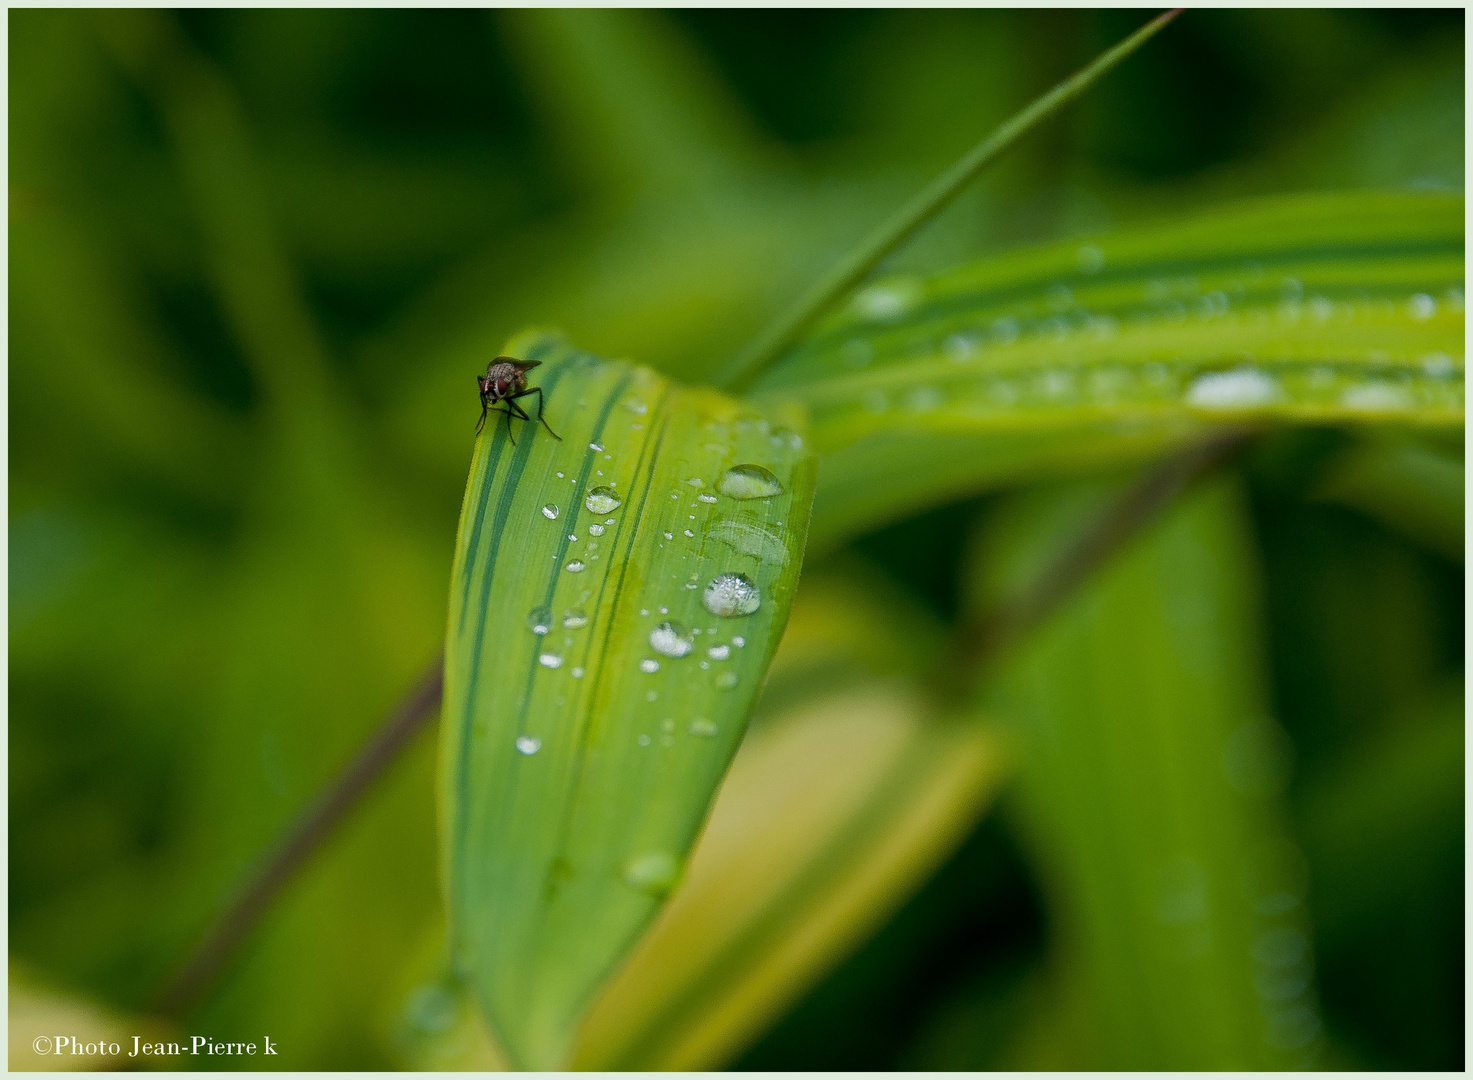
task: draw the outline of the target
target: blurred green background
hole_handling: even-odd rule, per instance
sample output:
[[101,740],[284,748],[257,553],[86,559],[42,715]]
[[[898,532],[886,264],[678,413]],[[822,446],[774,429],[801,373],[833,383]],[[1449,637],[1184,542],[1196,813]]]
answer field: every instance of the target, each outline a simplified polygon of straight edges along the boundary
[[[440,648],[452,546],[478,408],[470,380],[515,330],[557,325],[582,346],[700,382],[868,227],[995,124],[1144,21],[1141,11],[868,11],[478,12],[346,11],[10,12],[10,952],[43,982],[124,1013],[139,1013],[256,855],[335,770]],[[1288,735],[1288,819],[1309,867],[1309,916],[1330,1063],[1375,1069],[1463,1067],[1462,536],[1436,538],[1306,485],[1342,435],[1285,432],[1243,467],[1269,709]],[[1039,131],[891,262],[916,269],[1254,194],[1351,188],[1463,190],[1463,11],[1254,11],[1190,11],[1071,110]],[[735,1064],[742,1068],[983,1068],[1030,1062],[1052,930],[1033,840],[1008,799],[885,926],[783,1017]],[[282,1068],[382,1068],[403,1065],[395,1035],[406,975],[435,940],[438,903],[431,740],[422,738],[290,891],[189,1026],[221,1035],[266,1031],[283,1045]],[[987,497],[865,534],[832,558],[865,558],[945,621],[959,617],[969,539],[998,501]]]

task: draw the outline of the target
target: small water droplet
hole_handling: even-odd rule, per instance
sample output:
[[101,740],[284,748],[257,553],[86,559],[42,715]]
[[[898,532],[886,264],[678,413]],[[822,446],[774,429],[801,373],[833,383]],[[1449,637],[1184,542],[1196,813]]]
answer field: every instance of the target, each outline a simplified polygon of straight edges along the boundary
[[736,617],[750,615],[760,607],[760,592],[758,586],[743,574],[727,572],[717,576],[707,585],[702,597],[704,606],[713,614],[723,617]]
[[730,654],[730,647],[724,644],[711,647],[707,650],[708,654],[712,659],[719,660],[727,660]]
[[1411,395],[1405,388],[1385,382],[1368,382],[1347,388],[1341,396],[1341,403],[1346,408],[1366,412],[1395,410],[1406,408],[1413,404]]
[[702,478],[696,477],[691,477],[686,480],[685,483],[690,486],[699,489],[705,487],[705,482]]
[[705,503],[714,503],[718,501],[717,497],[708,493],[702,493],[697,496],[698,501]]
[[[623,866],[622,879],[629,886],[656,897],[663,897],[673,891],[680,878],[680,864],[673,854],[662,851],[639,854],[629,859]],[[641,745],[648,745],[648,736],[641,736]]]
[[1020,334],[1020,326],[1017,319],[1010,317],[1004,317],[994,321],[991,326],[991,332],[993,339],[997,344],[1004,345],[1011,344],[1017,340]]
[[645,658],[639,662],[639,667],[642,672],[649,674],[657,672],[660,667],[659,662],[651,658]]
[[688,529],[684,529],[683,533],[686,537],[693,538],[694,534],[692,530]]
[[687,656],[694,648],[692,633],[685,625],[677,621],[663,621],[650,632],[648,640],[651,648],[661,655],[672,658],[681,658]]
[[543,506],[541,511],[543,516],[551,520],[555,519],[559,516],[560,510],[559,505],[552,503],[548,503]]
[[602,524],[596,523],[591,523],[588,527],[588,531],[590,535],[596,537],[601,536],[605,533],[605,528]]
[[562,621],[563,627],[569,629],[579,629],[588,625],[589,618],[582,608],[571,608],[565,614]]
[[784,489],[778,477],[769,470],[757,464],[741,464],[726,470],[717,482],[717,488],[723,494],[731,498],[742,500],[771,497],[782,493]]
[[648,703],[652,703],[658,700],[659,695],[657,691],[651,690],[646,692],[645,699]]
[[604,444],[597,442],[591,442],[588,447],[595,452],[603,452],[605,448]]
[[573,678],[582,678],[584,674],[584,670],[581,666],[572,668],[570,673]]
[[1103,268],[1105,261],[1104,253],[1098,248],[1092,245],[1086,245],[1079,248],[1076,254],[1076,264],[1079,271],[1085,274],[1093,274],[1098,272]]
[[650,745],[651,740],[649,734],[640,734],[636,740],[637,744],[642,747],[646,747]]
[[914,282],[894,281],[868,287],[854,297],[853,308],[864,318],[882,321],[889,321],[903,316],[914,304],[919,297],[919,289]]
[[646,414],[648,407],[644,401],[635,397],[624,399],[623,405],[625,409],[637,415],[642,415]]
[[[744,647],[746,642],[742,636],[734,636],[732,639],[732,644],[739,648]],[[710,632],[715,633],[714,629]]]
[[720,674],[715,681],[715,685],[721,689],[732,689],[737,685],[738,677],[734,672],[727,671]]
[[1424,293],[1419,293],[1412,296],[1408,304],[1410,313],[1413,319],[1420,321],[1428,320],[1436,313],[1437,301],[1429,295]]
[[589,511],[596,514],[608,514],[619,508],[622,503],[622,498],[610,487],[601,485],[593,488],[587,493],[585,504]]
[[673,533],[669,531],[664,531],[662,534],[666,540],[673,540]]
[[718,732],[718,726],[708,719],[698,718],[690,722],[688,729],[691,735],[702,737],[714,737]]
[[542,653],[539,657],[539,663],[546,668],[553,669],[559,668],[563,662],[563,658],[557,654],[549,653]]
[[1280,389],[1276,379],[1252,367],[1241,367],[1232,370],[1208,373],[1197,377],[1188,389],[1186,397],[1188,404],[1211,409],[1241,409],[1267,404],[1279,398]]
[[536,754],[541,746],[541,740],[535,737],[523,735],[516,738],[515,743],[516,749],[521,753],[528,756]]
[[572,573],[580,573],[586,568],[586,564],[580,560],[575,559],[568,562],[565,566],[566,571]]
[[529,613],[527,623],[531,632],[537,635],[545,635],[550,631],[552,624],[552,613],[550,608],[544,606],[532,609]]
[[1427,374],[1435,378],[1445,378],[1455,371],[1455,363],[1446,353],[1431,353],[1421,359],[1422,368]]

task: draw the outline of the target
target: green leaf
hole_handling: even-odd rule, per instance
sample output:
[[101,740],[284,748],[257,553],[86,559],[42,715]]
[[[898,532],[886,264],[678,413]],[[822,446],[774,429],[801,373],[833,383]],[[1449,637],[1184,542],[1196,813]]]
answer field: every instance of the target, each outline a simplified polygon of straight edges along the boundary
[[894,672],[897,659],[920,670],[919,645],[941,629],[872,575],[847,565],[839,572],[806,579],[768,685],[788,684],[767,695],[723,785],[684,884],[626,964],[601,994],[581,1030],[575,1065],[589,1069],[707,1070],[724,1066],[894,910],[959,843],[997,792],[1012,763],[997,729],[974,723],[943,722],[909,679]]
[[[981,697],[987,714],[1012,721],[1023,753],[1020,808],[1059,924],[1055,933],[1066,1007],[1078,1032],[1077,1059],[1057,1067],[1181,1069],[1301,1067],[1312,1059],[1320,1034],[1307,932],[1304,859],[1290,838],[1281,803],[1289,765],[1286,735],[1265,715],[1252,556],[1243,497],[1234,481],[1223,479],[1180,501],[1013,654]],[[1000,583],[1027,579],[1111,491],[1089,484],[1036,489],[1007,503],[991,526],[972,579],[983,592],[1011,591]]]
[[1221,419],[1461,427],[1463,415],[1463,200],[1459,196],[1420,194],[1326,194],[1259,201],[1158,226],[994,257],[927,278],[893,278],[868,286],[757,386],[758,400],[795,399],[810,407],[813,443],[825,456],[823,489],[814,511],[821,544],[862,521],[872,524],[949,498],[1087,461],[1136,459]]
[[[477,444],[463,509],[452,576],[442,751],[443,826],[453,962],[478,997],[494,1032],[514,1064],[542,1069],[562,1065],[585,1002],[673,890],[745,723],[783,628],[802,557],[817,464],[785,413],[756,411],[715,391],[676,387],[650,370],[598,359],[546,336],[530,336],[510,345],[511,354],[537,362],[549,420],[562,442],[529,424],[494,418]],[[761,605],[741,615],[751,598],[735,573],[757,588]]]
[[1465,466],[1460,447],[1456,454],[1408,438],[1368,440],[1341,453],[1328,468],[1315,493],[1319,499],[1354,507],[1459,562],[1464,559],[1464,492]]

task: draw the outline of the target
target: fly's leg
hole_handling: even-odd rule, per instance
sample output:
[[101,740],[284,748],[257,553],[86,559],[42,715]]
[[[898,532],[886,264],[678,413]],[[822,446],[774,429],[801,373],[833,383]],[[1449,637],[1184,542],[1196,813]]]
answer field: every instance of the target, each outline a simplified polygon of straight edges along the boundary
[[[543,414],[543,392],[541,387],[534,387],[510,396],[507,400],[509,401],[534,394],[538,395],[539,401],[539,411],[538,420],[556,440],[562,441],[560,436],[548,425]],[[530,420],[530,416],[524,417]]]

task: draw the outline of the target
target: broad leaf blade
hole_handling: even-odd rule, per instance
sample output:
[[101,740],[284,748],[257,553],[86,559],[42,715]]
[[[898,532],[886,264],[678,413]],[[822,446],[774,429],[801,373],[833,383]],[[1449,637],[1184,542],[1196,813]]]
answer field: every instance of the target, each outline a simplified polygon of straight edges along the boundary
[[[647,369],[599,360],[544,336],[512,344],[513,355],[536,361],[550,421],[563,440],[515,420],[516,445],[503,418],[478,441],[463,510],[452,581],[442,752],[443,822],[453,959],[514,1064],[545,1068],[561,1065],[585,1001],[647,924],[675,883],[745,724],[783,626],[800,565],[817,464],[782,416],[764,415],[716,392],[678,388]],[[722,598],[707,587],[726,574],[742,574],[760,590],[760,606],[748,614],[712,615]],[[738,465],[762,466],[782,489],[764,497],[761,477],[736,486],[720,478]],[[619,505],[599,504],[601,486],[616,493]]]
[[1463,199],[1437,194],[1323,194],[1260,201],[1159,226],[995,257],[928,278],[893,278],[867,287],[759,384],[759,397],[796,398],[811,409],[813,443],[825,456],[825,484],[815,512],[815,529],[826,538],[897,513],[1084,460],[1117,460],[1148,454],[1214,420],[1239,419],[1461,427],[1463,415]]

